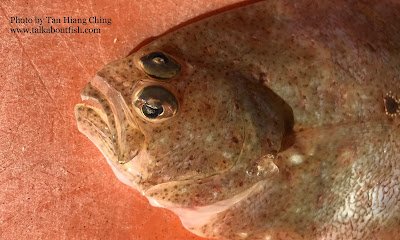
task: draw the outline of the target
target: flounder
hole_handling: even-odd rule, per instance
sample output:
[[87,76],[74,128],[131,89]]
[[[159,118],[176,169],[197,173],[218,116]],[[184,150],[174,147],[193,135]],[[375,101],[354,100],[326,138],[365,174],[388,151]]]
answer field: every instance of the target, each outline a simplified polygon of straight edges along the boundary
[[167,208],[176,213],[188,230],[200,236],[219,239],[400,239],[400,3],[395,1],[352,1],[270,0],[239,7],[195,22],[163,35],[129,55],[105,66],[83,90],[82,97],[85,102],[76,106],[75,111],[78,127],[101,151],[119,179],[141,192],[155,206]]

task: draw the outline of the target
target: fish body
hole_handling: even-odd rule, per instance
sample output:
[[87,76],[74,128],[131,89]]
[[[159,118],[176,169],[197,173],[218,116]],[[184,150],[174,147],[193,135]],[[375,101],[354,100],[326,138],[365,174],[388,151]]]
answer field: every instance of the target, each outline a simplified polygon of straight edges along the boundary
[[83,90],[82,97],[85,102],[76,106],[75,111],[78,127],[101,151],[120,180],[141,192],[155,206],[167,208],[176,213],[188,230],[200,236],[218,239],[400,239],[400,3],[393,1],[284,1],[272,0],[259,2],[230,10],[185,26],[160,37],[126,57],[106,65]]

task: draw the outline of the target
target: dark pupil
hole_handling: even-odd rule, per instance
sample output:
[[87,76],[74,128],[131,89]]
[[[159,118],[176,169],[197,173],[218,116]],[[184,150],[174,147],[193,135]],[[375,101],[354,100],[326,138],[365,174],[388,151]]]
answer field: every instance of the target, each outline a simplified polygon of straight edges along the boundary
[[158,106],[152,106],[147,103],[142,106],[142,111],[145,116],[151,119],[152,119],[156,118],[163,113],[163,108],[162,106],[156,107]]

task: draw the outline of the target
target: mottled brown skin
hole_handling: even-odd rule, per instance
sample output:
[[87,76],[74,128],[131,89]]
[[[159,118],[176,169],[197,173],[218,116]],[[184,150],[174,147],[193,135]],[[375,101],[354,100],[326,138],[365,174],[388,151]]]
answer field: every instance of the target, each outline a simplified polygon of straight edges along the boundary
[[[168,208],[177,213],[190,231],[205,237],[224,239],[400,239],[400,122],[399,118],[400,74],[400,3],[393,1],[269,1],[257,3],[223,13],[189,25],[162,36],[129,56],[106,65],[85,89],[82,95],[91,102],[77,105],[76,112],[79,129],[99,147],[120,179],[143,193],[154,205]],[[175,95],[179,105],[175,115],[161,121],[146,119],[134,105],[136,93],[145,86],[160,85]],[[157,79],[146,74],[140,64],[140,58],[152,52],[164,52],[181,65],[180,73],[171,79]]]

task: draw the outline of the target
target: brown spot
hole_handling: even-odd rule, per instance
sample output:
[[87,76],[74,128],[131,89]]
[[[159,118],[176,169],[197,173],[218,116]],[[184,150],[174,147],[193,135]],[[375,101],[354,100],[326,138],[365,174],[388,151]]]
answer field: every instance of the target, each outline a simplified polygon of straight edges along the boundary
[[233,141],[236,145],[239,141],[238,138],[235,136],[233,136],[231,140],[232,140],[232,143]]

